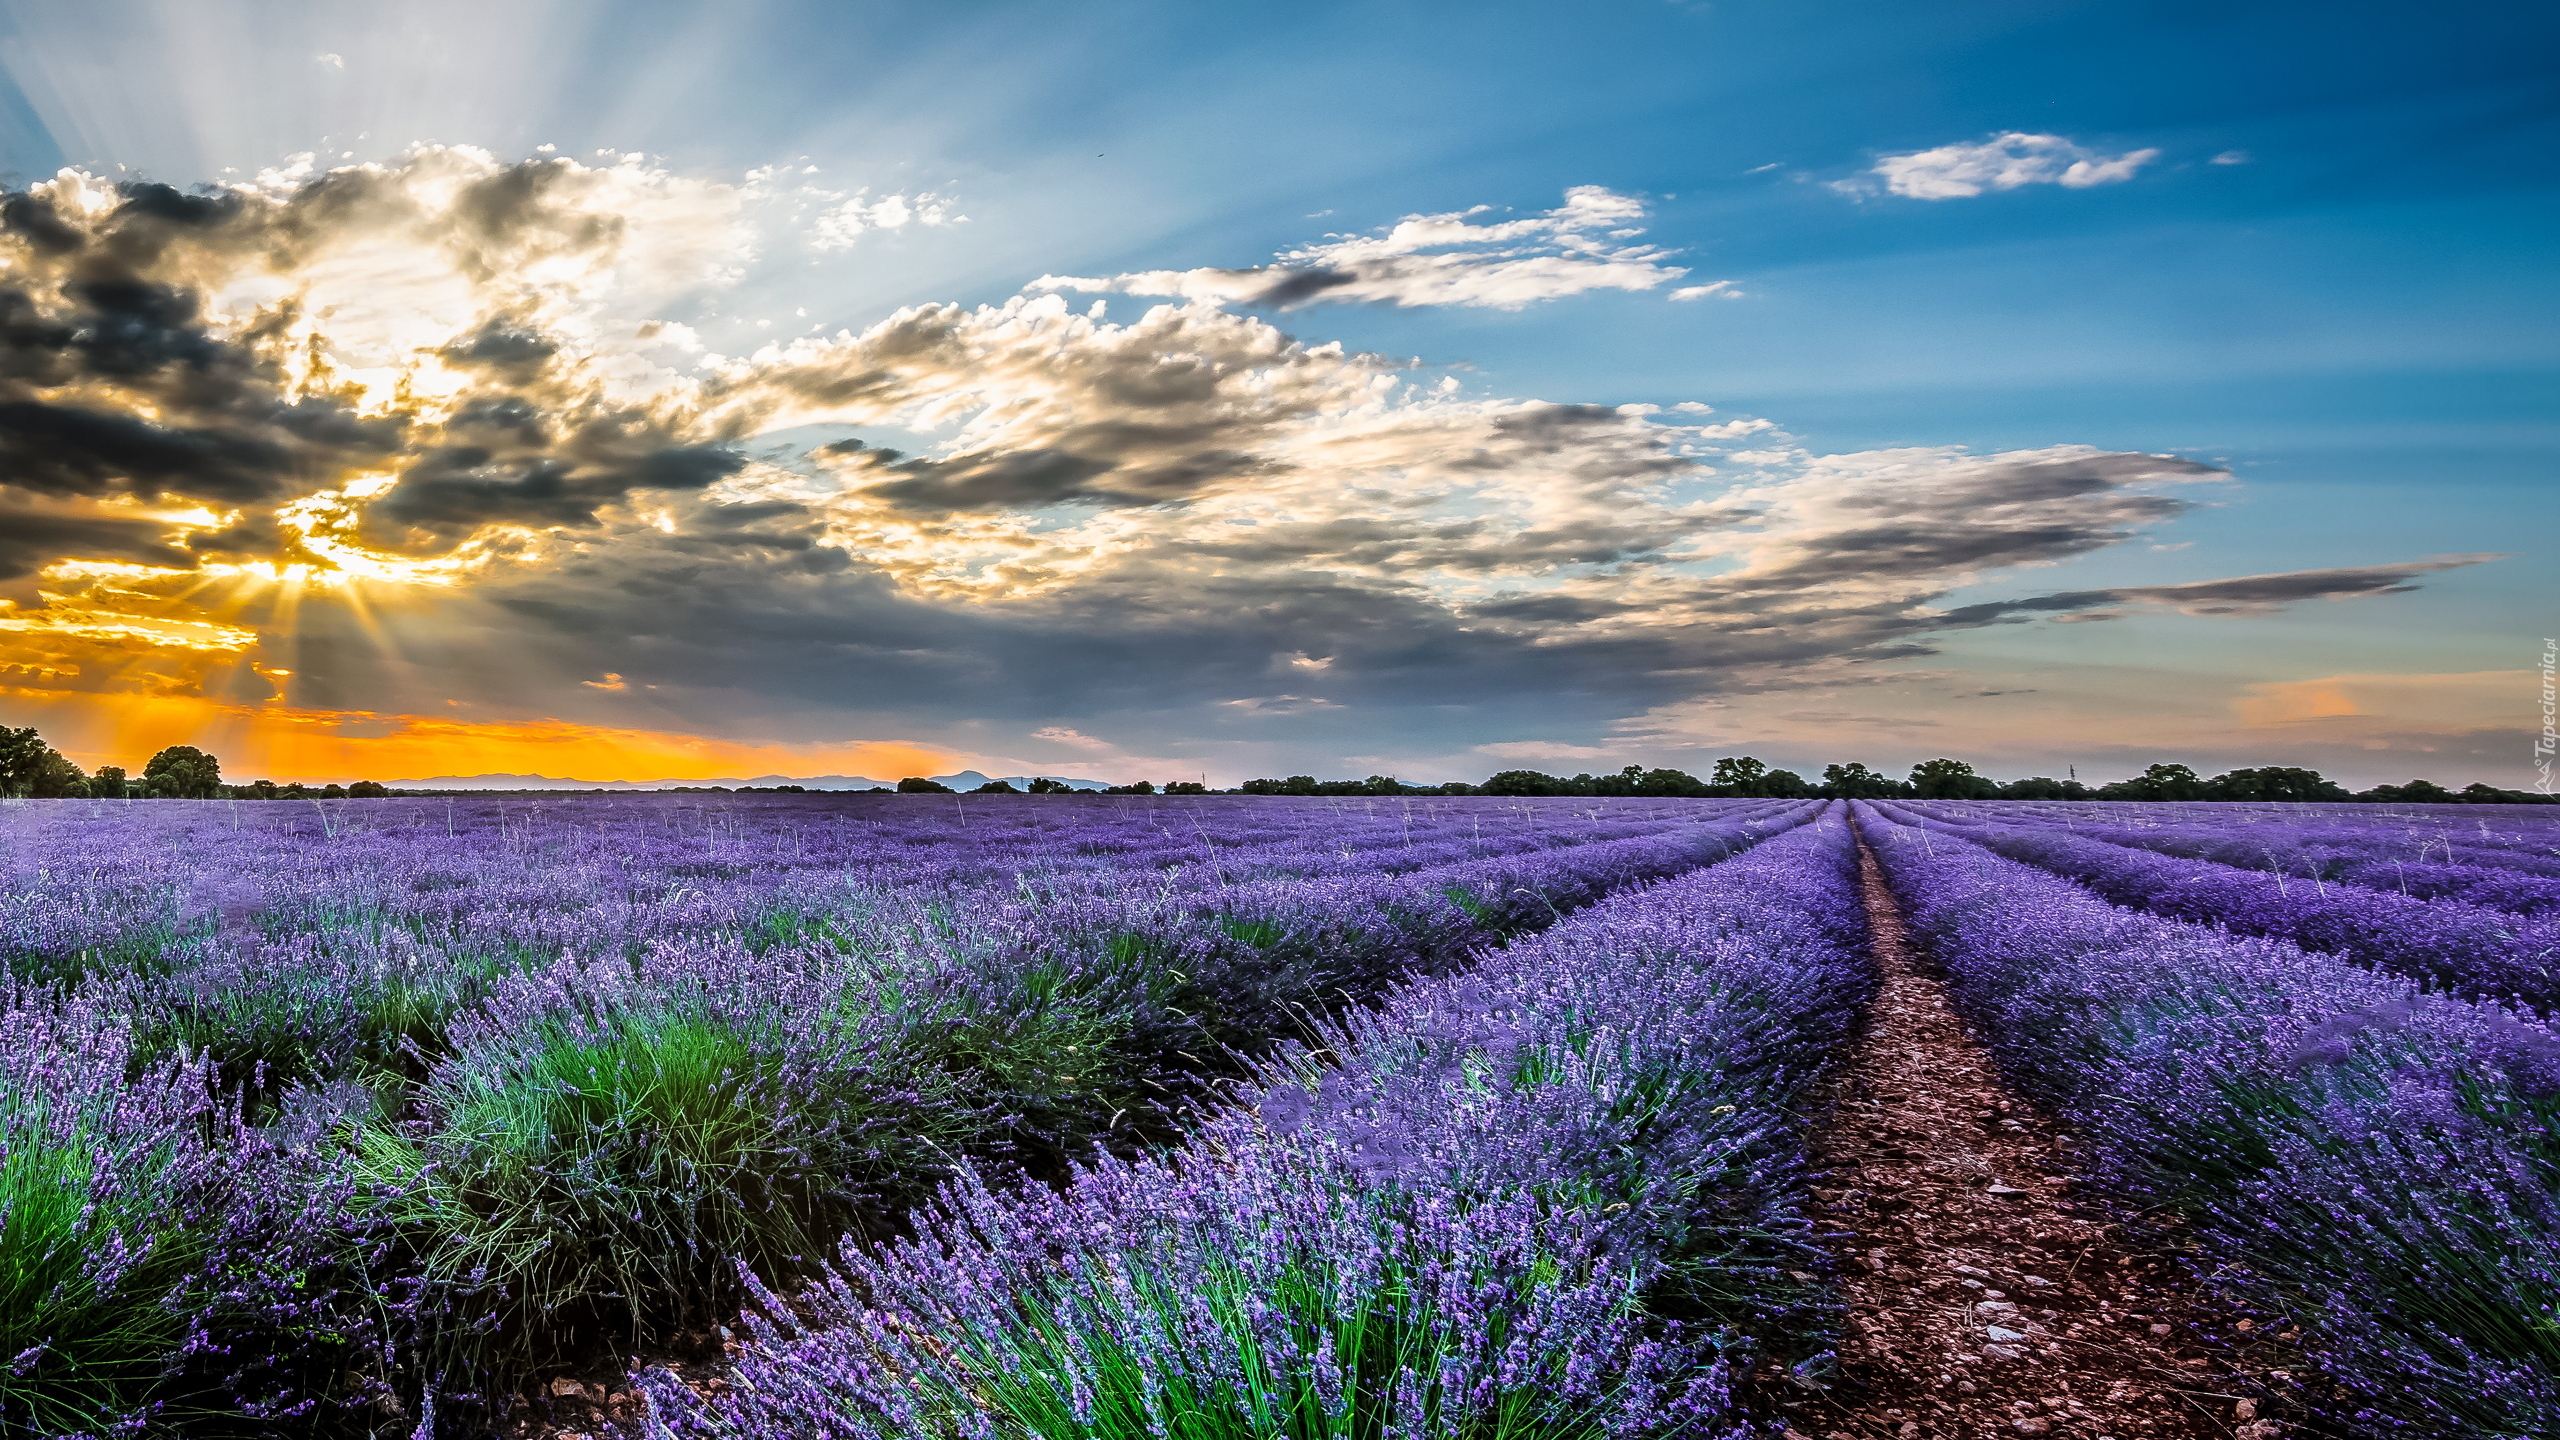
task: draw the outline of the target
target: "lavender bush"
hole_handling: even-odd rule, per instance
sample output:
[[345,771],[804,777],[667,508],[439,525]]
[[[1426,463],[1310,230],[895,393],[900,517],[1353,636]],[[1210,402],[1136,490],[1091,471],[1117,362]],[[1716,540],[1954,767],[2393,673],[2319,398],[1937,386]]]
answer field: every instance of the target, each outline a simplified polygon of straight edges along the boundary
[[0,960],[13,966],[109,963],[181,941],[405,931],[438,951],[543,961],[570,947],[589,955],[716,927],[742,930],[881,889],[936,890],[957,901],[1033,885],[1118,887],[1140,872],[1177,887],[1407,870],[1658,832],[1708,818],[1782,811],[1783,803],[1620,800],[1604,802],[1295,801],[1214,799],[1110,803],[1089,798],[925,803],[858,797],[639,797],[544,800],[479,799],[185,804],[68,801],[13,805],[0,814],[0,881],[16,902],[0,918]]
[[688,797],[589,802],[387,802],[309,805],[14,803],[0,810],[0,964],[22,978],[10,1022],[35,1035],[0,1079],[0,1235],[32,1289],[10,1300],[0,1424],[50,1431],[144,1424],[198,1432],[344,1421],[459,1433],[499,1418],[486,1407],[531,1370],[717,1313],[739,1257],[783,1275],[845,1234],[888,1225],[964,1158],[1055,1168],[1092,1145],[1172,1135],[1208,1081],[1339,1007],[1624,888],[1728,854],[1804,820],[1812,807],[1765,802],[1034,802],[698,801]]
[[652,1335],[726,1305],[731,1257],[787,1275],[866,1219],[892,1216],[942,1179],[953,1156],[1057,1164],[1141,1111],[1170,1126],[1178,1099],[1220,1073],[1224,1056],[1264,1046],[1347,1000],[1645,880],[1682,871],[1748,846],[1760,831],[1747,821],[1384,877],[1269,882],[1215,892],[1042,895],[937,919],[930,901],[887,896],[837,930],[842,944],[753,947],[730,938],[655,947],[640,962],[567,960],[507,982],[454,1021],[405,1121],[371,1127],[362,1145],[368,1173],[399,1198],[390,1211],[426,1287],[420,1313],[470,1316],[466,1325],[428,1331],[431,1373],[501,1381],[597,1344],[599,1329]]
[[194,1428],[253,1428],[343,1414],[374,1397],[337,1383],[373,1338],[361,1304],[347,1305],[345,1261],[363,1259],[343,1224],[350,1190],[327,1161],[284,1132],[252,1129],[218,1097],[202,1062],[137,1055],[125,1018],[24,987],[0,994],[0,1434],[45,1436]]
[[2410,980],[2276,942],[2117,909],[2078,885],[1945,834],[1892,823],[1870,806],[1862,819],[1916,933],[1945,967],[1958,1004],[1990,1041],[2008,1077],[2080,1127],[2097,1183],[2131,1213],[2167,1222],[2217,1263],[2217,1277],[2269,1313],[2305,1328],[2305,1346],[2342,1392],[2304,1394],[2355,1435],[2517,1437],[2560,1432],[2560,1036],[2504,1007],[2423,992]]
[[2560,908],[2560,857],[2460,842],[2444,834],[2335,818],[2313,821],[2255,818],[2240,824],[2201,825],[2170,820],[2130,825],[2043,815],[2039,806],[2007,806],[1989,814],[1969,806],[1941,804],[1906,807],[1933,819],[1958,823],[2055,824],[2083,838],[2310,880],[2318,888],[2343,883],[2425,899],[2456,899],[2471,904],[2532,914]]
[[968,1170],[917,1220],[914,1240],[844,1250],[841,1270],[788,1306],[762,1296],[730,1401],[705,1407],[665,1374],[644,1377],[658,1423],[678,1435],[1629,1436],[1743,1434],[1730,1385],[1761,1339],[1803,1348],[1829,1319],[1824,1303],[1785,1274],[1821,1264],[1809,1230],[1796,1096],[1833,1052],[1872,981],[1845,837],[1833,825],[1802,829],[1710,870],[1607,901],[1461,976],[1419,983],[1264,1063],[1239,1097],[1175,1154],[1087,1166],[1064,1191],[998,1187]]
[[2428,980],[2465,995],[2520,1000],[2546,1009],[2560,1002],[2560,915],[2526,916],[2450,901],[2439,901],[2165,855],[2038,827],[1951,821],[1914,809],[1887,805],[1885,814],[1966,838],[2000,854],[2078,881],[2111,901],[2169,917],[2223,926],[2241,933],[2274,937]]
[[2560,857],[2560,816],[2534,806],[2485,808],[2471,804],[2196,802],[2082,802],[2013,803],[1981,808],[2069,824],[2109,826],[2215,826],[2247,830],[2267,825],[2390,836],[2419,860],[2431,853],[2466,860],[2492,855],[2543,863]]

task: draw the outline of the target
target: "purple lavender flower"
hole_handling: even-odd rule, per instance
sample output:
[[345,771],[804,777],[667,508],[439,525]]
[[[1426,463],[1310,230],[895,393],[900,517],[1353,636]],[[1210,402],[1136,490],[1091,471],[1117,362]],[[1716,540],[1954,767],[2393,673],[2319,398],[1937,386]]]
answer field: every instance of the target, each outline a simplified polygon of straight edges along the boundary
[[1793,1101],[1830,1060],[1873,981],[1845,835],[1836,827],[1802,829],[1709,869],[1602,902],[1453,978],[1423,980],[1267,1059],[1237,1106],[1207,1118],[1185,1150],[1159,1159],[1097,1160],[1064,1191],[998,1188],[969,1170],[915,1220],[914,1240],[844,1251],[841,1270],[787,1309],[768,1299],[750,1315],[735,1391],[708,1407],[663,1376],[642,1376],[657,1420],[677,1435],[1074,1433],[1218,1414],[1247,1434],[1346,1424],[1355,1408],[1384,1434],[1459,1435],[1489,1421],[1623,1437],[1742,1434],[1732,1381],[1761,1346],[1819,1350],[1828,1311],[1784,1285],[1782,1271],[1819,1265]]
[[1885,807],[1862,807],[1862,821],[1913,929],[1946,967],[1956,1000],[1994,1047],[2005,1073],[2080,1127],[2097,1184],[2134,1216],[2173,1215],[2242,1298],[2303,1326],[2306,1347],[2340,1389],[2304,1392],[2348,1433],[2498,1437],[2560,1432],[2560,1192],[2560,1042],[2542,1022],[2492,1004],[2423,991],[2405,977],[2291,945],[2112,907],[2090,890],[1955,837],[1959,831],[1995,843],[2011,832],[1992,825],[1897,826]]

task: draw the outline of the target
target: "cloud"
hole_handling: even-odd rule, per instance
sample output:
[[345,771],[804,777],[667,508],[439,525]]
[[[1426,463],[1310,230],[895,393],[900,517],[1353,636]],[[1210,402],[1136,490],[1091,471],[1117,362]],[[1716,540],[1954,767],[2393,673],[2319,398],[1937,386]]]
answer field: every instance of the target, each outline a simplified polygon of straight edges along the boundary
[[1779,594],[1816,587],[1894,592],[1920,577],[1951,587],[1996,568],[2053,563],[2124,542],[2144,527],[2180,515],[2188,502],[2159,488],[2227,478],[2215,467],[2171,457],[2062,448],[1977,458],[1943,450],[1888,452],[1812,459],[1797,477],[1737,497],[1763,506],[1771,518],[1731,585]]
[[[737,190],[683,181],[628,160],[600,168],[554,159],[504,165],[477,151],[428,147],[397,164],[316,172],[306,158],[243,185],[188,194],[158,183],[106,182],[72,170],[0,199],[0,248],[12,252],[0,302],[0,505],[14,497],[89,502],[89,524],[59,512],[39,537],[56,558],[131,559],[133,503],[197,512],[180,544],[211,557],[328,565],[327,553],[359,543],[410,555],[444,551],[492,525],[580,525],[639,489],[699,489],[737,468],[725,440],[690,425],[646,365],[598,343],[627,294],[698,282],[704,260],[739,249]],[[312,496],[361,486],[364,504],[314,504]],[[633,378],[655,393],[635,404],[615,393]]]
[[1710,298],[1735,299],[1745,298],[1744,293],[1735,287],[1737,283],[1728,279],[1697,286],[1681,287],[1670,292],[1668,299],[1677,302],[1687,302]]
[[1616,759],[1623,753],[1618,749],[1605,746],[1588,746],[1546,741],[1491,742],[1473,747],[1474,752],[1504,760],[1527,761],[1558,761]]
[[1493,208],[1406,216],[1394,226],[1367,236],[1341,235],[1278,255],[1278,264],[1242,269],[1163,270],[1096,278],[1043,275],[1029,290],[1128,293],[1283,311],[1320,303],[1367,303],[1406,307],[1445,305],[1508,309],[1600,289],[1647,291],[1686,275],[1686,269],[1664,263],[1673,252],[1635,242],[1650,214],[1644,200],[1596,186],[1568,189],[1564,206],[1531,217],[1476,221]]
[[827,205],[813,218],[811,248],[825,253],[850,249],[864,232],[882,230],[901,230],[912,224],[930,227],[967,223],[968,217],[955,213],[953,199],[927,191],[909,195],[894,193],[874,198],[865,189]]
[[1221,706],[1255,715],[1292,715],[1321,710],[1333,710],[1343,708],[1326,698],[1283,694],[1277,695],[1231,699],[1218,702]]
[[195,568],[197,557],[168,538],[175,527],[146,519],[94,513],[70,513],[27,505],[0,505],[0,581],[12,581],[36,574],[68,550],[101,559],[183,570]]
[[2219,166],[2233,166],[2253,163],[2253,156],[2248,150],[2234,149],[2219,153],[2212,157],[2208,163]]
[[[795,737],[932,733],[992,756],[1006,737],[1079,747],[1282,746],[1441,729],[1453,755],[1500,735],[1547,735],[1801,676],[1917,657],[1964,628],[2157,610],[2216,616],[2404,589],[2456,560],[2046,594],[1942,609],[1950,593],[2148,538],[2226,474],[2186,459],[2065,446],[1984,456],[1953,447],[1814,455],[1766,417],[1465,392],[1436,371],[1297,335],[1207,295],[1117,322],[1050,292],[987,305],[914,304],[863,327],[718,354],[709,302],[763,246],[826,205],[780,174],[722,186],[619,158],[595,166],[432,149],[387,166],[280,169],[248,185],[194,195],[67,174],[0,199],[0,578],[18,577],[0,621],[0,662],[24,689],[203,702],[412,717],[444,708],[599,726],[643,698],[667,732]],[[1631,254],[1638,201],[1578,190],[1563,210],[1525,219],[1419,216],[1382,237],[1325,246],[1326,295],[1531,294],[1520,260],[1674,270]]]
[[[778,565],[717,564],[702,544],[708,501],[678,510],[672,532],[636,523],[589,540],[548,564],[489,571],[473,593],[509,611],[540,645],[662,685],[666,702],[703,717],[923,708],[947,719],[1177,711],[1210,698],[1235,724],[1420,714],[1455,705],[1510,729],[1509,715],[1583,707],[1615,714],[1824,666],[1925,654],[1934,635],[2003,618],[2145,602],[2202,609],[2388,590],[2375,576],[2337,573],[2107,592],[1944,614],[1929,602],[1996,571],[2094,552],[2178,513],[2176,490],[2219,476],[2187,461],[2072,449],[1980,457],[1944,450],[1791,459],[1730,479],[1666,453],[1677,431],[1610,411],[1607,426],[1545,436],[1553,450],[1452,456],[1451,436],[1497,437],[1504,412],[1410,417],[1337,438],[1345,463],[1280,467],[1270,482],[1143,511],[914,516],[851,491],[822,506],[831,539]],[[1323,691],[1269,684],[1321,650]],[[1628,484],[1626,445],[1671,463]]]
[[2138,586],[2072,591],[2019,600],[1965,606],[1945,613],[1950,625],[1972,625],[2032,616],[2054,616],[2087,621],[2119,618],[2145,609],[2191,615],[2264,615],[2305,600],[2357,598],[2410,592],[2419,576],[2509,558],[2492,552],[2438,557],[2395,565],[2333,568],[2157,586]]
[[2436,674],[2351,674],[2249,684],[2232,705],[2241,724],[2255,728],[2312,727],[2341,736],[2361,737],[2369,731],[2448,734],[2524,724],[2539,693],[2540,677],[2536,672],[2517,670]]
[[[1948,145],[1880,158],[1870,172],[1893,194],[1928,200],[1977,197],[1989,190],[2011,190],[2034,184],[2057,184],[2067,188],[2085,188],[2131,180],[2139,169],[2160,156],[2158,148],[2146,148],[2109,156],[2056,135],[2004,132],[1977,143]],[[1833,186],[1848,193],[1868,193],[1874,182],[1862,175]]]

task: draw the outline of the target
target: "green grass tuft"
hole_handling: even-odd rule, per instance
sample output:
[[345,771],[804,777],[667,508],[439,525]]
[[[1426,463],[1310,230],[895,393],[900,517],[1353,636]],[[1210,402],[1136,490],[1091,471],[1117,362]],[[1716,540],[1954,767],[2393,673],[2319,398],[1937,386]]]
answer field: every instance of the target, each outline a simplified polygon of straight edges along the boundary
[[61,1435],[99,1433],[137,1409],[186,1330],[185,1317],[166,1300],[204,1250],[201,1238],[185,1231],[154,1233],[160,1196],[153,1184],[153,1155],[135,1156],[133,1178],[102,1174],[90,1135],[75,1126],[61,1133],[33,1102],[19,1098],[0,1112],[0,1434]]

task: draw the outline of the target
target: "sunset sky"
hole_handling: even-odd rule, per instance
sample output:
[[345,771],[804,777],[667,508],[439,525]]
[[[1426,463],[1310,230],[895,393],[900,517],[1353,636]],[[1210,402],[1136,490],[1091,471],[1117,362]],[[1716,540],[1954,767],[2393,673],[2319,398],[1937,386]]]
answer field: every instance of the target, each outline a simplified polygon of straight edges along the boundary
[[1795,768],[1957,756],[1999,776],[2306,763],[2350,781],[2531,782],[2543,636],[2555,633],[2555,399],[2560,397],[2560,15],[2537,6],[1682,3],[1408,4],[335,3],[95,0],[0,11],[0,724],[34,725],[77,762],[135,768],[162,744],[202,744],[236,781],[532,773],[591,780],[980,771],[1120,779],[1692,768],[1744,751]]

